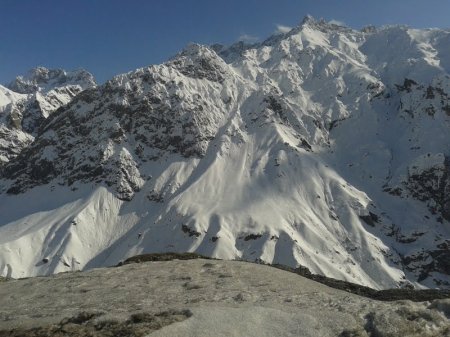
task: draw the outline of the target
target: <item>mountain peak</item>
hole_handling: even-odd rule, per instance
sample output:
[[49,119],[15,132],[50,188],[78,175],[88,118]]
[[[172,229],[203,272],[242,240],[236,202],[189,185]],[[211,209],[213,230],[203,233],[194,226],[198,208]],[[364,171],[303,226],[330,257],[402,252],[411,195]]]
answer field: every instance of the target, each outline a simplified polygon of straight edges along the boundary
[[[211,46],[214,51],[228,63],[231,63],[240,58],[246,50],[259,47],[261,43],[248,43],[243,41],[239,41],[227,46],[220,44],[215,44]],[[279,35],[274,35],[277,36]]]
[[309,14],[307,14],[303,19],[301,23],[301,25],[312,24],[317,22],[315,18],[311,15]]
[[72,85],[78,85],[83,89],[94,86],[96,84],[92,74],[83,69],[80,69],[68,72],[62,69],[49,69],[45,67],[39,66],[28,71],[26,75],[17,76],[11,83],[7,85],[8,88],[16,92],[26,94],[30,94],[38,92],[47,92],[57,87]]
[[353,30],[344,23],[338,20],[330,20],[328,21],[323,18],[317,19],[311,16],[312,15],[307,15],[298,27],[294,28],[293,33],[300,31],[305,28],[310,28],[315,30],[328,31],[332,32],[337,31],[343,32],[344,31],[349,31]]
[[194,59],[201,57],[202,58],[217,58],[217,56],[216,52],[213,47],[210,47],[205,45],[194,43],[189,43],[181,52],[177,54],[174,58],[175,59],[182,57],[186,57]]
[[178,54],[167,63],[169,65],[177,69],[184,75],[193,78],[206,79],[217,82],[222,82],[224,79],[224,75],[227,71],[225,61],[216,53],[212,47],[192,43],[187,46]]

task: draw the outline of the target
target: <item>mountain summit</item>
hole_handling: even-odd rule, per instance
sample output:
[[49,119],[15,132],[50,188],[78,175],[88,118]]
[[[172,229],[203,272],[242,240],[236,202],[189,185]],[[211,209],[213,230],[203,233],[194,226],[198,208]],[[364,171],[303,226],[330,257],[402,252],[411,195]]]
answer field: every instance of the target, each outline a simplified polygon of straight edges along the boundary
[[[52,113],[43,112],[37,128],[26,129],[34,138],[2,167],[0,185],[0,273],[17,277],[111,265],[141,252],[190,251],[225,259],[242,259],[307,267],[313,272],[374,287],[450,287],[450,106],[448,100],[450,92],[450,31],[396,26],[356,30],[309,18],[287,33],[275,35],[261,43],[205,46],[192,44],[164,64],[147,67],[117,76],[98,87],[93,82]],[[60,76],[43,71],[9,87],[28,94],[35,83],[57,83]],[[9,90],[4,97],[20,95]]]
[[31,144],[38,132],[38,128],[49,115],[72,100],[76,95],[85,89],[96,86],[95,81],[92,75],[84,70],[69,72],[59,69],[50,69],[39,67],[29,71],[28,75],[18,77],[6,87],[0,85],[0,166],[15,157],[25,148]]
[[19,76],[7,86],[9,89],[21,94],[32,94],[38,92],[48,92],[57,88],[70,86],[77,87],[83,90],[96,85],[94,78],[90,73],[82,69],[68,72],[62,69],[48,69],[44,67],[37,67],[29,71],[27,75]]

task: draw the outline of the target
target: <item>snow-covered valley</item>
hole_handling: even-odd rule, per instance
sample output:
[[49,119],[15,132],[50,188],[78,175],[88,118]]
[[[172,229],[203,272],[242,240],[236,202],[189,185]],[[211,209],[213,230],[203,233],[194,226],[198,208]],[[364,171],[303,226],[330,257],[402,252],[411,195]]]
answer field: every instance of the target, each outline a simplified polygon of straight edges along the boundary
[[[0,89],[0,274],[15,278],[114,265],[128,257],[145,252],[189,251],[224,259],[239,259],[308,267],[312,272],[377,288],[408,287],[450,288],[450,102],[450,31],[439,29],[419,30],[401,26],[372,27],[356,30],[308,18],[288,33],[275,35],[260,43],[249,45],[240,42],[230,47],[190,45],[168,62],[119,75],[99,87],[86,71],[70,76],[43,70],[45,81],[37,81],[35,75]],[[30,108],[38,100],[40,109]]]

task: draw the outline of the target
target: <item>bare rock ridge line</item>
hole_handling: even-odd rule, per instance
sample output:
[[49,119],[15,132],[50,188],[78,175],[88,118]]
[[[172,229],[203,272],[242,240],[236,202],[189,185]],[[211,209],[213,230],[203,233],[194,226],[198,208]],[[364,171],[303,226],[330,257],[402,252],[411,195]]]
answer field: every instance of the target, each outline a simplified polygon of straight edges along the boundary
[[0,90],[0,275],[17,278],[115,265],[129,257],[144,253],[191,252],[219,259],[238,259],[306,268],[314,274],[375,288],[450,288],[450,60],[450,31],[445,29],[417,29],[396,25],[358,30],[308,18],[287,33],[273,35],[261,43],[205,46],[193,43],[163,64],[140,68],[97,85],[89,72],[37,68]]
[[[332,288],[346,291],[350,293],[381,301],[390,301],[407,300],[419,302],[450,298],[450,290],[426,289],[421,290],[413,289],[395,289],[377,290],[359,285],[354,283],[338,280],[320,275],[313,274],[305,267],[300,266],[296,268],[291,268],[287,266],[279,264],[274,265],[264,264],[264,265],[290,272],[323,284]],[[212,259],[201,255],[193,253],[156,253],[152,254],[146,254],[134,256],[129,258],[124,261],[119,263],[118,266],[134,263],[139,263],[161,261],[201,259]]]

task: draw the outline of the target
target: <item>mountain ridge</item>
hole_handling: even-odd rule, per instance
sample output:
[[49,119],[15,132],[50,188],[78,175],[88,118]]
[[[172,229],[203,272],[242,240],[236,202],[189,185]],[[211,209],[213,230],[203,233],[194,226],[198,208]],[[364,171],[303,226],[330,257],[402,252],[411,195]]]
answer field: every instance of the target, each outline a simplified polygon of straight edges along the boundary
[[[166,63],[143,68],[115,77],[102,85],[86,89],[44,120],[34,141],[1,170],[1,212],[44,192],[49,200],[31,202],[30,208],[6,217],[1,224],[0,273],[15,275],[31,275],[115,264],[126,257],[145,252],[188,251],[228,259],[238,258],[307,267],[314,272],[377,288],[413,285],[417,287],[449,287],[449,254],[450,233],[448,226],[450,178],[448,174],[450,112],[448,101],[450,81],[447,60],[450,53],[445,43],[450,37],[447,30],[420,30],[397,26],[359,31],[308,18],[298,28],[249,46],[239,43],[230,47],[190,45]],[[395,46],[409,46],[400,51]]]

